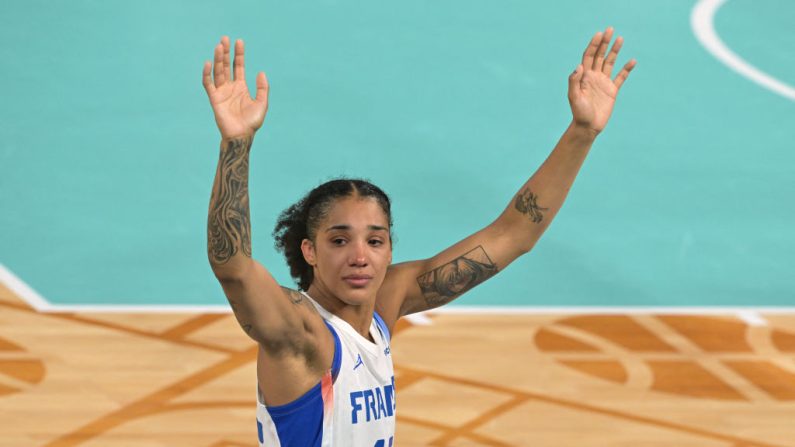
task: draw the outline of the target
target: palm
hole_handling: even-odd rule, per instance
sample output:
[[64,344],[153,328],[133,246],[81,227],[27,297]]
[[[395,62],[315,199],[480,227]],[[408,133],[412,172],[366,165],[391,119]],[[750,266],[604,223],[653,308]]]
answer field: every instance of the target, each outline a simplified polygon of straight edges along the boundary
[[229,38],[224,37],[215,50],[213,69],[213,78],[210,77],[211,64],[206,61],[203,73],[203,83],[207,92],[215,116],[216,122],[224,138],[253,134],[262,125],[267,109],[267,100],[268,84],[264,73],[260,72],[256,78],[257,92],[255,99],[251,98],[245,79],[244,54],[244,45],[241,39],[237,41],[235,47],[234,70],[234,80],[232,79],[229,60],[230,56]]
[[605,57],[613,32],[612,28],[608,28],[605,33],[597,33],[591,41],[583,55],[582,63],[569,78],[569,99],[575,124],[597,133],[602,131],[606,125],[612,112],[619,89],[635,65],[634,59],[627,63],[613,81],[610,77],[612,69],[623,42],[621,36],[616,40],[609,54]]

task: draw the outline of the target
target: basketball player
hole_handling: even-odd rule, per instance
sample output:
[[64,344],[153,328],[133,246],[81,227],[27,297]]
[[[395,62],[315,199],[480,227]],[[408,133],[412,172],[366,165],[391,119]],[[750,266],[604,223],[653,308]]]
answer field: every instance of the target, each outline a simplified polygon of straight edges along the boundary
[[359,179],[340,179],[320,185],[280,215],[274,234],[277,247],[284,253],[299,290],[279,286],[262,264],[252,260],[248,189],[249,153],[255,133],[262,124],[268,107],[268,83],[264,73],[257,74],[255,99],[251,98],[245,82],[243,41],[236,41],[234,60],[230,65],[230,39],[224,36],[215,48],[213,63],[205,62],[202,78],[223,140],[208,215],[208,256],[212,267],[244,332],[259,344],[257,367],[258,394],[257,425],[260,446],[393,446],[395,422],[395,390],[389,337],[398,318],[444,305],[499,272],[519,256],[530,251],[559,210],[588,152],[610,117],[618,91],[636,64],[631,59],[612,80],[611,73],[623,40],[618,36],[609,52],[613,29],[595,33],[575,71],[569,77],[568,97],[573,118],[557,145],[536,173],[519,190],[502,213],[486,227],[428,259],[392,265],[391,211],[389,198],[378,187]]

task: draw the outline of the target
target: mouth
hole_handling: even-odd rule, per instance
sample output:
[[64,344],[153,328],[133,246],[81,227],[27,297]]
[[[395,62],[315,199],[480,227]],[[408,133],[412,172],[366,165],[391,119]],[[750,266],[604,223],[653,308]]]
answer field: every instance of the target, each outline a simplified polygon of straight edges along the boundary
[[368,285],[372,279],[372,277],[368,275],[350,275],[343,277],[344,281],[351,286],[356,288],[360,288],[364,287]]

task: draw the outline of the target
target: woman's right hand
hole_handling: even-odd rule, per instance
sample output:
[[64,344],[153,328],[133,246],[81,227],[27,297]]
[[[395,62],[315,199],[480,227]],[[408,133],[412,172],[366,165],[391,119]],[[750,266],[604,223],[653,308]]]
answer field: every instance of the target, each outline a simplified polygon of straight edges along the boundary
[[234,67],[234,80],[230,70],[230,39],[225,35],[214,49],[214,60],[212,67],[209,61],[205,62],[203,70],[203,84],[209,98],[214,113],[215,119],[223,139],[228,139],[245,136],[251,136],[261,127],[267,111],[269,86],[264,72],[259,72],[256,79],[256,96],[252,101],[245,79],[244,54],[244,44],[242,40],[237,40],[235,44]]

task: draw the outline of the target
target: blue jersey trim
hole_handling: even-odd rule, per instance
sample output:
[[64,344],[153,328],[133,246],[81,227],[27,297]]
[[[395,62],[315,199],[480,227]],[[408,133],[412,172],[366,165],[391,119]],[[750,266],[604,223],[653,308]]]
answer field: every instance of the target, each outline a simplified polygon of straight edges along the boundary
[[274,423],[279,441],[282,446],[297,446],[320,447],[323,434],[323,404],[321,388],[321,383],[319,383],[293,402],[281,406],[265,407]]
[[[323,415],[324,405],[322,395],[322,380],[300,397],[289,403],[277,406],[265,406],[275,426],[278,438],[282,446],[299,446],[320,447],[323,434]],[[334,338],[334,355],[331,368],[332,381],[336,378],[341,368],[341,343],[339,337],[334,329],[328,322],[323,320]],[[262,425],[257,421],[260,443],[263,443]]]
[[334,355],[332,365],[331,367],[332,381],[335,382],[341,368],[341,360],[342,362],[341,353],[341,342],[339,337],[335,330],[331,324],[324,320],[325,323],[329,330],[332,334],[334,338]]
[[374,312],[374,318],[376,322],[377,325],[386,339],[387,343],[389,343],[391,338],[388,328],[384,321],[381,317],[377,312]]

